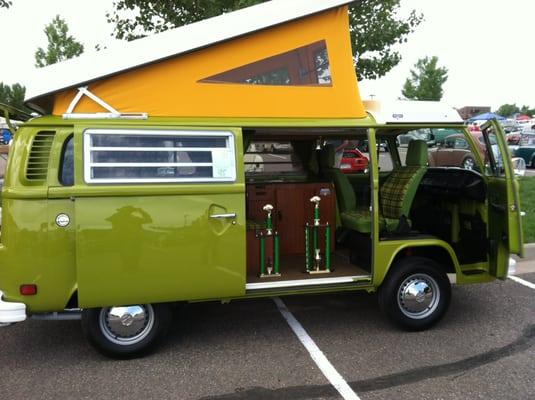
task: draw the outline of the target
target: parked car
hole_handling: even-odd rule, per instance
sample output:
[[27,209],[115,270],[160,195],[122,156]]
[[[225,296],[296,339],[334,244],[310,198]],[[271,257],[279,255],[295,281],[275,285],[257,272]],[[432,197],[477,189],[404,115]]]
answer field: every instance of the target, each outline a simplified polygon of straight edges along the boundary
[[517,145],[519,144],[522,133],[519,131],[513,131],[511,132],[506,134],[506,139],[508,144],[511,145]]
[[512,153],[514,157],[520,157],[524,159],[526,163],[526,165],[532,168],[535,168],[535,131],[530,132],[522,134],[519,143],[518,147],[515,148]]
[[[364,139],[366,140],[359,140],[357,144],[356,149],[362,152],[367,153],[369,152],[368,140]],[[379,151],[389,152],[388,151],[388,144],[383,140],[378,142],[377,146]]]
[[10,130],[8,129],[3,128],[1,129],[0,130],[0,143],[1,145],[5,145],[9,144],[12,139],[13,136]]
[[435,141],[429,129],[419,129],[417,130],[410,131],[397,137],[398,146],[404,147],[408,146],[409,142],[413,140],[423,140],[427,143],[428,147],[432,147],[435,143]]
[[471,170],[475,168],[476,162],[468,142],[462,134],[455,134],[447,137],[444,142],[444,145],[440,145],[430,151],[428,157],[429,166],[435,167],[436,166],[453,166]]
[[[444,145],[440,145],[430,151],[428,161],[430,166],[455,166],[471,170],[475,168],[476,164],[474,155],[468,142],[463,134],[453,134],[445,138]],[[476,143],[481,156],[486,163],[488,159],[483,133],[480,131],[472,131],[471,135],[476,139]],[[497,153],[497,144],[494,136],[490,134],[489,138],[497,161],[501,166],[501,159]]]
[[348,174],[353,173],[366,172],[368,165],[368,158],[361,153],[358,149],[345,149],[342,158],[340,168],[343,172]]
[[460,134],[463,132],[459,130],[451,128],[432,128],[430,129],[431,133],[431,140],[433,140],[435,145],[437,145],[444,144],[445,138],[451,135],[456,134]]

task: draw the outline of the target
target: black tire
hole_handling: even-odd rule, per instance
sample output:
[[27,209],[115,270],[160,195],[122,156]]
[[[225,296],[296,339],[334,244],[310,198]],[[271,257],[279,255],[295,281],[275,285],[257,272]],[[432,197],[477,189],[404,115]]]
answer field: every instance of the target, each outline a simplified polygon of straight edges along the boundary
[[[127,306],[133,310],[143,309],[144,314],[138,313],[139,319],[128,312],[122,316],[127,320],[123,325],[123,319],[109,314],[111,310],[123,309],[127,307],[111,307],[88,309],[82,311],[82,329],[89,343],[101,353],[111,358],[126,359],[140,357],[153,350],[160,340],[166,335],[172,320],[172,310],[170,305],[166,304],[143,305]],[[111,318],[115,317],[115,328],[131,329],[137,326],[133,324],[141,324],[140,332],[133,335],[114,336],[115,333],[110,325]],[[126,325],[129,321],[131,325]]]
[[[436,262],[430,259],[421,257],[409,257],[398,261],[391,267],[390,271],[379,289],[378,296],[380,307],[390,320],[405,330],[414,331],[425,330],[432,326],[442,318],[449,307],[451,296],[451,286],[447,275]],[[415,296],[414,290],[408,294],[407,290],[416,289],[422,290]]]

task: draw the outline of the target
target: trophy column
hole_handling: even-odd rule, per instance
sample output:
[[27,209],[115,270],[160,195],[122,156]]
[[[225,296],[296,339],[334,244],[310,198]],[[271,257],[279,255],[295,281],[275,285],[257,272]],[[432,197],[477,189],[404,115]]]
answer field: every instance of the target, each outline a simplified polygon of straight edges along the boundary
[[[305,227],[305,264],[306,272],[311,274],[330,273],[331,271],[331,242],[331,230],[329,223],[321,224],[320,215],[320,206],[321,199],[319,196],[315,196],[310,199],[310,202],[314,203],[314,213],[313,226],[306,222]],[[320,241],[320,236],[323,236],[324,240],[324,248],[323,259],[322,257]],[[312,237],[312,250],[311,247],[311,235]]]
[[265,229],[260,230],[257,234],[257,238],[260,242],[260,278],[280,277],[280,249],[279,236],[278,232],[273,230],[272,212],[274,208],[271,204],[266,204],[262,209],[267,212],[265,227]]

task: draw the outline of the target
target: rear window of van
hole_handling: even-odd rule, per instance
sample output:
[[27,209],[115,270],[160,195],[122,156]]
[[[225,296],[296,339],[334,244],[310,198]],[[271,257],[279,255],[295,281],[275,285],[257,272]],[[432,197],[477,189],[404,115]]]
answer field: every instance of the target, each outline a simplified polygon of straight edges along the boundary
[[236,166],[233,132],[219,131],[156,131],[134,130],[107,130],[91,129],[84,132],[84,175],[86,183],[154,183],[177,182],[231,182],[236,180]]

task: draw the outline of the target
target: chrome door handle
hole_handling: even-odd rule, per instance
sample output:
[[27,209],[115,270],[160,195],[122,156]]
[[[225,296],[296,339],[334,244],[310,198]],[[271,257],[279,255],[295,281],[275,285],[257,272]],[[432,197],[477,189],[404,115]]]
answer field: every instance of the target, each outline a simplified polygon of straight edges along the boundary
[[226,214],[216,214],[210,215],[210,218],[216,219],[220,219],[235,218],[237,217],[236,213],[228,213]]

